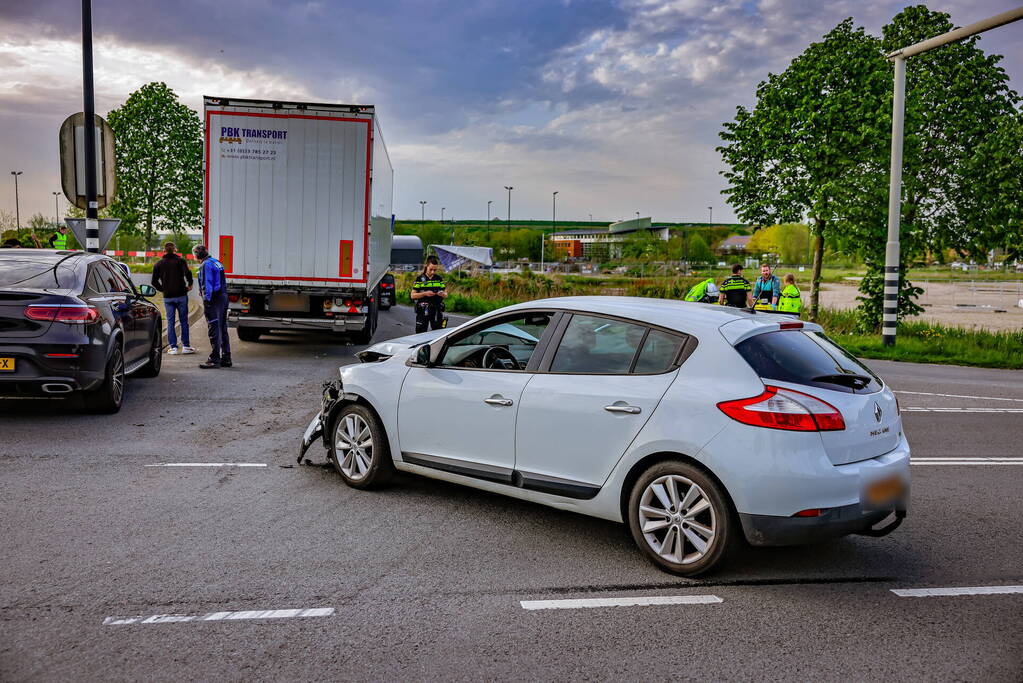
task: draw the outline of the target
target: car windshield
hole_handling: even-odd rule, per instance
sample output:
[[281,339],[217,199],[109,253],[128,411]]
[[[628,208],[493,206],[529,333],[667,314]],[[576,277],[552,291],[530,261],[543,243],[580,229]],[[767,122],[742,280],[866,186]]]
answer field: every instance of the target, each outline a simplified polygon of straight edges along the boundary
[[73,278],[74,268],[62,261],[31,259],[2,259],[0,263],[0,288],[23,288],[27,289],[64,288],[69,287]]
[[735,348],[761,378],[851,393],[874,393],[882,388],[881,380],[852,356],[821,332],[780,330],[756,335],[737,344]]

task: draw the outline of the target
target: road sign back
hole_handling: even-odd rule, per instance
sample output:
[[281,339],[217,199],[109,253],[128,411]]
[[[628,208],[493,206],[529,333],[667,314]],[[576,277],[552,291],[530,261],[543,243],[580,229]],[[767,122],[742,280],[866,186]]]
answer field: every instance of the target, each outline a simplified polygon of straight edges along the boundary
[[[68,117],[60,127],[59,141],[62,190],[70,203],[81,209],[87,209],[85,193],[85,154],[84,150],[85,114],[80,112]],[[98,208],[103,208],[111,203],[116,192],[114,141],[114,134],[108,123],[98,114],[95,118],[97,152],[96,156],[97,198]]]

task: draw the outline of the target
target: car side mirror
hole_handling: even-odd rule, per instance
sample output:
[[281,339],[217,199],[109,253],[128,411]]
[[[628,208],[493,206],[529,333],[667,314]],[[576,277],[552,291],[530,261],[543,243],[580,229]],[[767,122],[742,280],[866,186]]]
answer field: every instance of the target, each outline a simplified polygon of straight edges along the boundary
[[146,284],[138,286],[138,290],[141,295],[145,297],[151,297],[156,295],[157,291],[152,285]]
[[422,344],[417,350],[415,360],[416,364],[428,367],[431,365],[430,360],[431,359],[430,348],[428,344]]

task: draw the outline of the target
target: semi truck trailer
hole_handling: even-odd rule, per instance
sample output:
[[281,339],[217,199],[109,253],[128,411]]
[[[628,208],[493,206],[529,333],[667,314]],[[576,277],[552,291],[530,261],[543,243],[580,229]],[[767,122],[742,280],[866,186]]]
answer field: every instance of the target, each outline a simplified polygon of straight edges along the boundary
[[204,154],[204,240],[210,252],[222,261],[228,278],[229,321],[243,341],[257,341],[262,334],[276,330],[324,330],[340,334],[356,343],[368,343],[377,325],[378,287],[389,266],[393,228],[392,202],[393,174],[374,106],[273,101],[209,96],[204,98],[205,141]]

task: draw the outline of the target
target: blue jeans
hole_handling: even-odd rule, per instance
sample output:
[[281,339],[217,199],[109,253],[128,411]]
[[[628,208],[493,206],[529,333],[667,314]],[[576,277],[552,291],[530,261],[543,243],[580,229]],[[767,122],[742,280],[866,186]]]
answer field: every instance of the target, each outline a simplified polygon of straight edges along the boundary
[[173,348],[177,346],[177,336],[175,330],[176,315],[180,320],[180,324],[182,341],[183,346],[190,346],[188,316],[187,295],[185,296],[165,298],[164,300],[167,322],[167,330],[169,346]]

